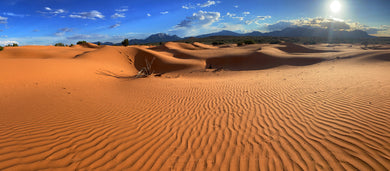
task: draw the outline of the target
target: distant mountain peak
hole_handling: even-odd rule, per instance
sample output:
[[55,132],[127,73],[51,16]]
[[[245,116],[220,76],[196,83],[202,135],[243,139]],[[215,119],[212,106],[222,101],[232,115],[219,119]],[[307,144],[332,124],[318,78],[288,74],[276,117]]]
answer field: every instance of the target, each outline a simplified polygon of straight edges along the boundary
[[[303,27],[289,27],[282,30],[264,33],[257,31],[242,34],[227,30],[223,30],[218,32],[200,35],[196,36],[196,38],[202,38],[214,36],[245,36],[252,37],[250,36],[257,37],[261,36],[284,37],[328,37],[330,36],[334,38],[367,38],[374,37],[367,34],[367,32],[361,30],[347,31],[331,31],[328,29],[319,28]],[[155,43],[162,42],[177,41],[183,39],[175,35],[169,35],[165,33],[157,33],[151,35],[145,39],[133,39],[129,40],[129,44],[140,44]],[[110,45],[114,43],[108,42],[102,43]],[[116,44],[120,46],[120,43]]]
[[153,34],[148,37],[145,39],[143,40],[147,42],[145,43],[152,43],[161,42],[174,41],[182,39],[176,35],[173,35],[171,36],[165,33],[156,33],[158,34]]
[[197,38],[201,38],[213,36],[241,36],[241,34],[231,31],[227,30],[223,30],[218,32],[206,34],[196,36]]
[[155,33],[157,34],[153,34],[148,37],[148,38],[152,37],[156,37],[161,38],[170,37],[168,34],[164,33]]
[[264,34],[268,36],[281,37],[324,37],[343,38],[366,38],[373,37],[369,35],[364,31],[360,30],[346,31],[333,30],[321,28],[300,27],[290,27],[284,29],[280,31],[275,31],[268,33]]

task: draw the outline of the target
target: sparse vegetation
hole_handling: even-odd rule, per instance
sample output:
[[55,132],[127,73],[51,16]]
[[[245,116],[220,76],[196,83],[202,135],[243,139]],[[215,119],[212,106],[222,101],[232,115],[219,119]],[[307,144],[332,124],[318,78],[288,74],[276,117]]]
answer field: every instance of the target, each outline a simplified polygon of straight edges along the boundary
[[4,48],[5,47],[0,46],[0,50],[1,52]]
[[280,44],[282,42],[280,40],[276,39],[274,40],[272,40],[268,43],[271,44]]
[[121,42],[123,46],[128,46],[129,44],[129,40],[127,39],[125,39]]
[[243,46],[245,44],[243,42],[239,42],[238,41],[237,46]]
[[314,40],[309,40],[302,43],[305,45],[313,45],[318,43]]
[[5,46],[7,47],[18,47],[18,44],[16,43],[12,43],[14,44],[9,44]]
[[222,41],[215,41],[211,43],[213,44],[212,45],[214,46],[226,44]]
[[244,43],[247,45],[252,44],[256,44],[256,42],[255,41],[251,39],[252,40],[246,40]]
[[138,78],[148,77],[149,75],[153,74],[153,71],[151,67],[152,66],[155,59],[155,57],[154,57],[149,61],[146,57],[145,60],[145,64],[146,66],[144,67],[139,71],[135,77]]
[[73,47],[74,45],[75,44],[70,44],[70,46],[68,47]]
[[55,46],[62,46],[62,47],[66,45],[62,43],[56,43]]
[[364,49],[367,49],[369,43],[367,42],[369,41],[364,41],[360,44],[363,45],[364,45]]
[[77,45],[81,45],[86,44],[88,43],[85,41],[79,41],[78,40]]
[[96,43],[98,44],[96,45],[99,45],[100,47],[101,43],[100,41]]

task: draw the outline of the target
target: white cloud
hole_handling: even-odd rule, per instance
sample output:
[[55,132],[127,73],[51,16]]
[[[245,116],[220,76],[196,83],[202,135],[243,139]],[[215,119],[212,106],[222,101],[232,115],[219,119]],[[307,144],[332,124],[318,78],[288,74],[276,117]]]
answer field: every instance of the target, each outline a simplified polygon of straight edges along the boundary
[[381,36],[390,37],[390,26],[386,25],[383,25],[378,28],[372,28],[370,29],[375,29],[375,33],[373,30],[371,33],[368,33],[375,36]]
[[202,7],[209,7],[213,5],[217,5],[216,4],[221,2],[219,1],[212,1],[208,0],[208,1],[202,4],[198,3],[197,6]]
[[113,29],[111,28],[114,28],[118,27],[122,24],[118,23],[116,24],[115,24],[109,27],[109,28]]
[[7,22],[8,18],[6,17],[4,17],[0,16],[0,24],[7,24]]
[[[244,19],[244,17],[237,16],[235,13],[226,12],[228,13],[225,15],[233,19],[238,19],[239,21],[243,21]],[[245,12],[242,14],[251,14],[249,12]]]
[[125,14],[124,12],[128,11],[128,7],[126,6],[122,7],[118,9],[115,9],[116,12],[110,17],[112,18],[125,18]]
[[240,20],[241,21],[245,20],[244,19],[244,17],[231,17],[231,18]]
[[170,12],[166,11],[160,12],[162,15],[168,14]]
[[190,3],[182,6],[183,9],[194,9],[198,7],[205,8],[205,7],[209,7],[215,5],[222,2],[218,1],[213,1],[209,0],[203,3],[198,3],[195,5]]
[[171,33],[176,34],[188,36],[189,35],[195,35],[199,33],[204,33],[210,30],[214,30],[214,27],[211,25],[219,21],[220,17],[220,13],[218,12],[209,12],[201,10],[197,12],[192,14],[192,16],[185,17],[187,18],[183,20],[180,23],[173,27],[173,29],[169,30]]
[[62,28],[58,30],[55,34],[57,36],[63,36],[68,32],[70,32],[74,30],[71,28]]
[[58,9],[53,12],[51,13],[56,14],[60,14],[65,13],[65,10],[62,9]]
[[184,9],[188,9],[186,10],[191,9],[195,9],[196,7],[197,6],[190,4],[186,4],[188,5],[183,5],[182,8]]
[[72,41],[65,38],[67,37],[62,37],[51,35],[52,36],[32,37],[31,35],[24,37],[16,37],[0,38],[0,42],[9,41],[11,42],[5,42],[8,44],[14,42],[18,43],[20,45],[53,45],[56,43],[61,42],[66,44],[75,43]]
[[124,18],[125,16],[125,14],[123,13],[116,13],[112,15],[111,18]]
[[99,11],[93,10],[89,12],[82,12],[69,15],[69,17],[74,18],[89,19],[94,20],[98,18],[100,19],[104,18],[104,14],[103,16]]
[[124,12],[128,11],[128,8],[126,7],[123,8],[114,10],[117,12]]
[[253,22],[258,25],[260,25],[262,24],[258,22],[260,21],[271,18],[271,16],[257,16],[257,17],[251,20],[247,20],[246,19],[245,24],[249,25],[253,23]]
[[4,41],[0,41],[0,45],[3,46],[4,46],[15,43],[18,44],[20,43],[16,41],[6,40],[2,40]]
[[257,16],[258,21],[259,20],[263,20],[271,18],[271,16],[267,15],[269,16]]
[[177,27],[175,28],[188,27],[192,27],[196,25],[201,26],[206,26],[211,24],[219,20],[220,16],[220,13],[218,12],[209,12],[200,10],[199,12],[195,13],[193,13],[193,15],[188,17],[180,23],[174,27]]
[[220,23],[216,29],[216,31],[228,30],[233,31],[239,31],[244,32],[245,30],[244,26],[241,24],[237,24],[225,23],[221,23],[221,25]]
[[65,34],[65,32],[56,32],[55,35],[61,37],[59,36],[64,36]]
[[353,23],[347,23],[351,28],[351,30],[360,30],[365,31],[369,34],[374,36],[378,36],[380,37],[384,36],[386,37],[390,37],[390,26],[386,25],[382,25],[378,27],[372,27],[355,22]]
[[[149,34],[141,33],[130,33],[128,34],[115,35],[95,34],[78,34],[62,36],[61,37],[53,35],[49,36],[44,36],[40,37],[38,36],[34,36],[32,37],[31,35],[24,37],[14,37],[4,38],[0,37],[0,44],[1,46],[1,42],[5,42],[4,44],[6,45],[14,42],[19,44],[20,45],[53,45],[56,43],[60,42],[65,44],[69,44],[73,43],[74,45],[77,41],[84,40],[90,42],[95,42],[99,41],[104,42],[112,42],[117,43],[121,42],[124,38],[144,38],[148,36],[149,36]],[[70,31],[69,33],[66,34],[70,34]]]
[[14,17],[25,17],[26,15],[21,14],[17,14],[10,12],[4,12],[3,15]]
[[226,15],[230,17],[232,17],[236,16],[236,14],[228,12],[227,13]]
[[242,13],[244,14],[242,15],[249,15],[251,13],[247,11]]
[[49,7],[44,7],[45,11],[37,11],[37,12],[42,14],[45,15],[51,16],[55,16],[66,13],[67,12],[63,9],[53,9]]
[[330,19],[318,17],[319,18],[307,18],[292,20],[281,20],[273,24],[266,24],[266,28],[271,31],[281,30],[288,27],[303,27],[322,28],[326,29],[328,28],[332,28],[336,30],[350,30],[351,28],[350,24],[347,23],[343,21],[339,21],[334,19]]
[[237,8],[240,6],[236,5],[233,7]]
[[60,29],[59,30],[59,31],[64,32],[70,32],[74,30],[71,28],[62,28]]
[[152,15],[149,13],[147,13],[147,16],[150,17]]
[[226,16],[231,17],[229,18],[237,19],[241,21],[244,20],[244,17],[239,17],[235,15],[237,14],[233,13],[227,12]]

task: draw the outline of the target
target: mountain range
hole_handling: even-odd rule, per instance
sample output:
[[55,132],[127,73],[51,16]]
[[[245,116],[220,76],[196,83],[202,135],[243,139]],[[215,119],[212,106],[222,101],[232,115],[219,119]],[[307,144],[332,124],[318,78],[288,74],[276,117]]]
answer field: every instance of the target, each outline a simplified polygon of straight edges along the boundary
[[[237,33],[232,31],[224,30],[223,31],[195,36],[195,38],[202,38],[214,36],[245,36],[252,37],[250,36],[256,37],[260,36],[283,37],[327,37],[343,39],[350,39],[369,38],[374,37],[367,34],[367,32],[359,30],[349,31],[332,31],[328,29],[318,28],[296,27],[289,27],[291,28],[286,28],[280,31],[275,31],[264,33],[258,31],[254,31],[249,33]],[[133,39],[129,40],[129,45],[139,44],[156,43],[161,42],[176,41],[188,38],[190,37],[181,38],[176,35],[169,35],[165,33],[158,33],[149,36],[145,39]],[[121,45],[121,43],[103,42],[102,45]],[[96,43],[98,42],[93,42]]]

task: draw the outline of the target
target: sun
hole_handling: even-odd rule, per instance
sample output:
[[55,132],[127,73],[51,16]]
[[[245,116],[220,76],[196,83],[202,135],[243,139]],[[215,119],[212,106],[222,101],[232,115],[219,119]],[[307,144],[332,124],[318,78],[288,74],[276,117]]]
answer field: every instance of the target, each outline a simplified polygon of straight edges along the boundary
[[341,10],[341,6],[340,2],[336,0],[337,1],[333,1],[330,5],[330,8],[332,12],[337,13]]

